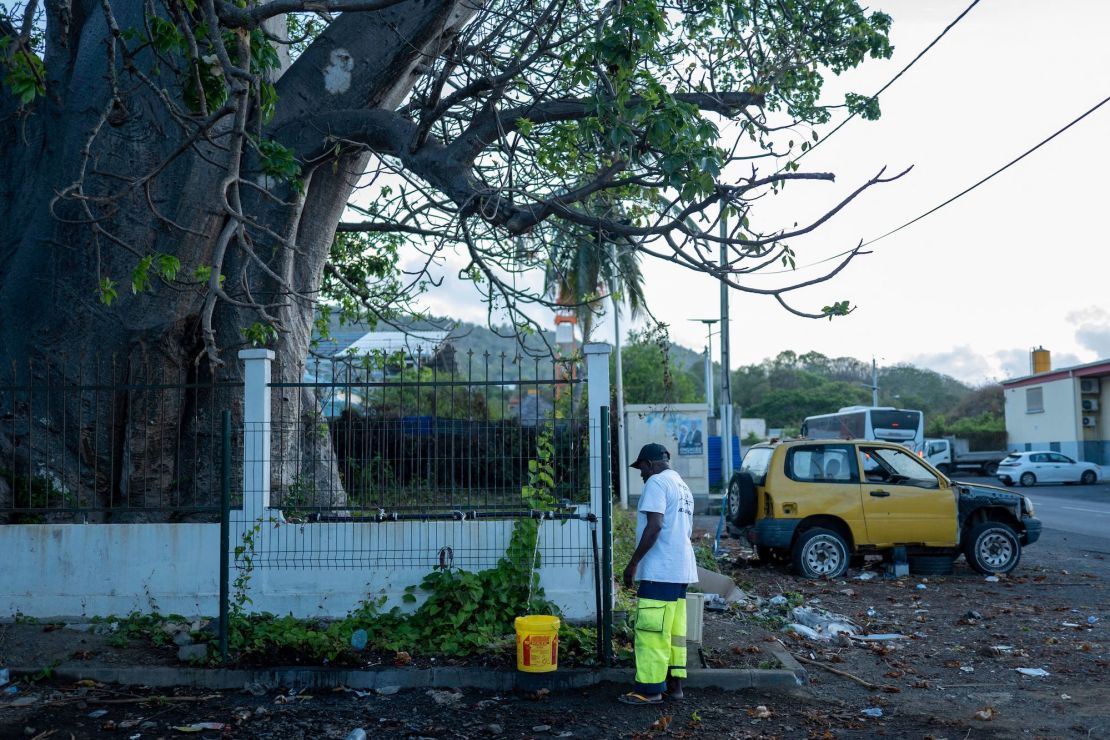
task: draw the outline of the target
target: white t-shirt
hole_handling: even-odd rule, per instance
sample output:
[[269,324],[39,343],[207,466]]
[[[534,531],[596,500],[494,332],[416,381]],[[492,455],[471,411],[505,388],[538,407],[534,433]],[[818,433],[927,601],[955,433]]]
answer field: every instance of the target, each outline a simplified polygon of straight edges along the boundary
[[676,471],[668,469],[650,477],[644,487],[639,500],[637,519],[636,542],[638,546],[648,521],[647,512],[663,513],[663,527],[656,542],[639,563],[636,576],[638,580],[688,584],[698,582],[696,561],[691,542],[694,502],[692,492]]

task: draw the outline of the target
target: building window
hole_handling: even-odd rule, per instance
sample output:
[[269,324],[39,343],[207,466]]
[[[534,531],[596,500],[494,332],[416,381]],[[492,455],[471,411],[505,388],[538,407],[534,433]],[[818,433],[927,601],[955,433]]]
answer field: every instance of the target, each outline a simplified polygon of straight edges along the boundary
[[1043,387],[1026,388],[1026,413],[1044,413],[1043,394]]

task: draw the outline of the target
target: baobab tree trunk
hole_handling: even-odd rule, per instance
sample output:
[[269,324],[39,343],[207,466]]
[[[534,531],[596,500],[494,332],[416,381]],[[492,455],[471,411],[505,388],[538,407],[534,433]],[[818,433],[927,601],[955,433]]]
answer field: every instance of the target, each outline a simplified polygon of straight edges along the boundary
[[[115,362],[114,383],[177,385],[241,381],[237,350],[247,345],[241,330],[260,319],[248,303],[269,306],[281,329],[271,346],[277,356],[275,381],[300,381],[311,332],[314,306],[336,225],[369,155],[356,151],[305,171],[303,200],[288,188],[267,182],[250,152],[245,153],[243,212],[251,218],[253,254],[229,248],[222,262],[223,288],[233,300],[217,301],[210,323],[222,365],[206,356],[202,317],[207,294],[192,275],[215,262],[219,235],[226,225],[227,140],[212,135],[181,153],[187,135],[157,91],[178,89],[178,82],[147,53],[130,69],[116,57],[113,84],[108,53],[111,30],[100,3],[51,4],[45,66],[47,94],[28,111],[9,95],[0,97],[0,228],[0,368],[18,384],[106,383],[106,367]],[[142,506],[167,498],[184,476],[200,475],[209,505],[218,495],[215,461],[190,458],[172,441],[218,430],[216,396],[202,388],[195,393],[135,391],[122,404],[93,404],[75,393],[42,417],[20,419],[20,394],[7,394],[6,424],[0,427],[0,460],[12,461],[9,479],[47,475],[65,490],[95,490],[98,506],[110,508],[123,499]],[[297,131],[312,115],[329,110],[395,108],[415,84],[417,65],[470,16],[452,0],[412,0],[382,11],[341,15],[278,80],[279,107],[263,133]],[[129,284],[135,266],[147,254],[175,256],[181,263],[176,279],[133,294]],[[310,392],[274,393],[274,418],[296,419],[316,403]],[[143,3],[116,3],[115,20],[120,29],[143,28]],[[336,481],[334,459],[326,449],[305,468]],[[106,306],[96,288],[106,278],[118,283],[118,297]],[[286,468],[274,488],[305,472]],[[11,505],[12,492],[0,486],[0,509]],[[57,460],[58,469],[35,470],[39,460]],[[273,236],[293,234],[294,249]],[[342,500],[342,490],[333,490],[332,504]],[[139,71],[155,84],[142,84]]]

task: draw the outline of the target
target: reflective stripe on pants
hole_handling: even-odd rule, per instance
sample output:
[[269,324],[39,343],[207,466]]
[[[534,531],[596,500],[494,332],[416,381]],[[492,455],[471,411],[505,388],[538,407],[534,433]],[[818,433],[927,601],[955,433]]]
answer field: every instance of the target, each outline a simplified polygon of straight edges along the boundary
[[675,678],[686,678],[686,607],[684,598],[670,601],[665,601],[640,597],[637,606],[634,644],[636,672],[636,691],[647,694],[656,694],[664,691],[668,674]]

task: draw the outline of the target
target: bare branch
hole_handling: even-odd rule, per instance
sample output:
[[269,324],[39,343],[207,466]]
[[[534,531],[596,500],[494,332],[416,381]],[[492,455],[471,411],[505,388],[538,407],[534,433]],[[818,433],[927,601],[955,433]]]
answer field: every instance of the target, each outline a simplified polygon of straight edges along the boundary
[[353,233],[403,233],[436,238],[441,238],[447,235],[439,231],[389,222],[340,222],[337,226],[336,232]]

